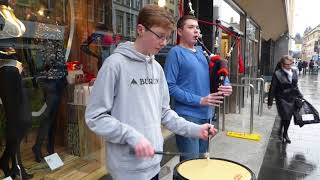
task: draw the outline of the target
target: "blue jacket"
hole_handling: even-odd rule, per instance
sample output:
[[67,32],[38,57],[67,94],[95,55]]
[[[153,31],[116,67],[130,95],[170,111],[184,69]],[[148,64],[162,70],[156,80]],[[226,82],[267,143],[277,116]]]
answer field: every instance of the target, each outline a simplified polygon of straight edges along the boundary
[[164,70],[168,85],[170,94],[173,98],[174,106],[172,107],[179,115],[183,115],[190,116],[196,118],[203,119],[207,119],[212,118],[213,114],[213,108],[208,106],[201,106],[200,103],[201,97],[204,97],[210,94],[210,88],[209,69],[207,60],[202,51],[201,47],[196,47],[196,52],[194,52],[181,46],[177,45],[170,50],[167,56]]

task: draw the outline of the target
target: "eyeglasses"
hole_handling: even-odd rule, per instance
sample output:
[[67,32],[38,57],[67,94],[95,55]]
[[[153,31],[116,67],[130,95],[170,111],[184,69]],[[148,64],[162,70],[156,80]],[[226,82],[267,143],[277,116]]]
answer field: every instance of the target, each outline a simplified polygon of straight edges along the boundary
[[155,35],[159,40],[168,42],[171,38],[171,34],[169,37],[159,35],[155,32],[146,26],[143,25],[146,29]]

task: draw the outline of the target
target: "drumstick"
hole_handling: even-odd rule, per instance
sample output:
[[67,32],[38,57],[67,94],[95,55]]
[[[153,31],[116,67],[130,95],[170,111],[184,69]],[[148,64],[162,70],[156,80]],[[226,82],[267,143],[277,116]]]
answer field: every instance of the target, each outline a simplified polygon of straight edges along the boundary
[[[206,157],[208,161],[210,158],[210,128],[208,128],[208,148],[206,153],[204,153],[204,157]],[[211,126],[212,122],[212,118],[210,118],[209,123]]]
[[[173,156],[185,156],[196,155],[204,157],[208,157],[207,154],[208,153],[194,153],[180,152],[176,152],[160,151],[155,151],[154,154],[162,155]],[[134,149],[130,149],[129,153],[131,154],[135,154],[135,153]]]
[[204,158],[206,153],[194,153],[178,152],[173,152],[159,151],[155,151],[155,154],[163,155],[174,156],[178,155],[179,156],[185,156],[196,155],[203,156],[204,156]]

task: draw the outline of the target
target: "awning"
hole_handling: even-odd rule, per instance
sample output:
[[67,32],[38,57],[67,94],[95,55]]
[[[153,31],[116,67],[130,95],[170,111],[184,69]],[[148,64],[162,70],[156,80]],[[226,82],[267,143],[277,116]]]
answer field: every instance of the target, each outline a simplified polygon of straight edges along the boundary
[[266,39],[267,40],[271,39],[276,40],[283,34],[289,31],[288,21],[285,0],[234,0],[246,13],[247,11],[247,15],[251,18],[261,27],[262,33],[262,38]]

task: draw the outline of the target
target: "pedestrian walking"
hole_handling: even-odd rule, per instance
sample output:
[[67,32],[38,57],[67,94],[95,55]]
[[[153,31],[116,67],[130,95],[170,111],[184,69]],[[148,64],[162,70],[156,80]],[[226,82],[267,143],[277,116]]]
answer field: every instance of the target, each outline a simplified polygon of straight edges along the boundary
[[303,64],[302,60],[299,60],[298,65],[297,65],[299,72],[299,76],[303,68]]
[[305,60],[304,62],[303,60],[303,75],[306,75],[308,64],[309,63]]
[[301,98],[303,97],[297,85],[298,81],[298,76],[296,70],[292,70],[293,59],[291,56],[285,55],[280,60],[273,75],[271,84],[269,92],[268,103],[268,108],[270,109],[273,103],[273,100],[275,97],[277,110],[281,120],[281,125],[278,133],[280,138],[283,142],[292,143],[288,135],[288,130],[293,114],[295,110],[295,102],[297,98]]
[[311,59],[309,63],[309,74],[312,74],[313,72],[314,65],[314,61]]

